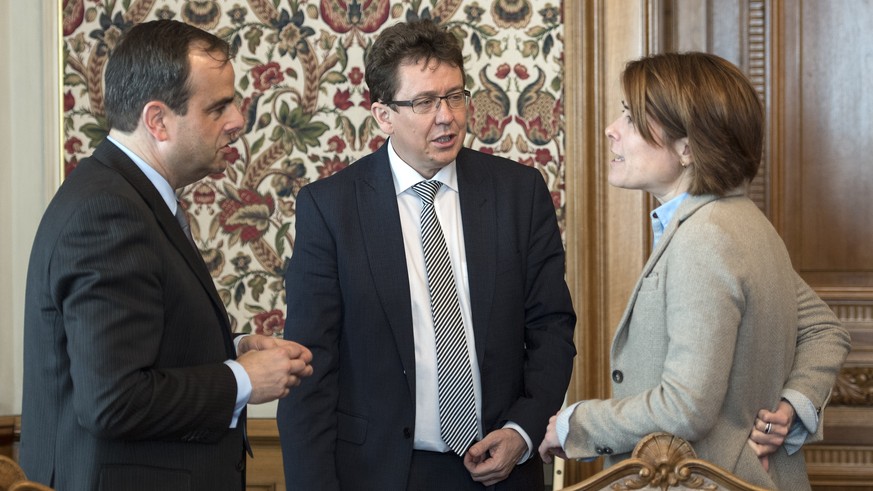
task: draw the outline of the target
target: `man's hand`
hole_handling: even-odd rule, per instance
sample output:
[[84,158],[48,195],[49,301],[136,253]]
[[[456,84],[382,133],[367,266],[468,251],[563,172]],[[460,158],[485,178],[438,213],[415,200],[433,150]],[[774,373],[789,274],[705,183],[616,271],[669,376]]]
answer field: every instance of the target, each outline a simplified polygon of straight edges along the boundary
[[486,486],[491,486],[507,478],[519,460],[528,450],[525,440],[516,430],[509,428],[502,428],[490,433],[482,440],[470,447],[464,457],[464,464],[474,480]]
[[250,404],[258,404],[267,402],[287,396],[292,388],[298,385],[303,377],[311,376],[313,370],[311,366],[312,354],[306,347],[294,342],[261,335],[247,336],[239,342],[238,349],[240,355],[237,360],[247,372],[252,384],[252,392],[249,400]]
[[547,431],[543,441],[539,447],[539,453],[544,463],[551,463],[553,460],[553,455],[563,459],[568,459],[560,443],[556,430],[557,414],[550,418],[547,428]]
[[774,413],[765,409],[759,410],[747,443],[755,452],[766,471],[769,467],[769,456],[778,450],[787,436],[794,421],[795,413],[794,408],[785,400],[781,400]]

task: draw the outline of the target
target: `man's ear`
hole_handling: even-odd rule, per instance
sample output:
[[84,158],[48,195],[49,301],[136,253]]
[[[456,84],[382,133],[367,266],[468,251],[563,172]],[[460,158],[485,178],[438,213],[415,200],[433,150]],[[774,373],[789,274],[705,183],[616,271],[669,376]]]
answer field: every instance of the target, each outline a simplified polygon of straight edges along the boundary
[[371,113],[383,132],[389,135],[393,134],[393,123],[392,119],[396,113],[387,105],[380,103],[371,103]]
[[157,141],[161,142],[166,141],[169,137],[170,132],[168,130],[167,125],[171,123],[170,119],[172,115],[172,111],[163,103],[158,101],[150,101],[144,106],[141,116],[141,123],[144,127]]

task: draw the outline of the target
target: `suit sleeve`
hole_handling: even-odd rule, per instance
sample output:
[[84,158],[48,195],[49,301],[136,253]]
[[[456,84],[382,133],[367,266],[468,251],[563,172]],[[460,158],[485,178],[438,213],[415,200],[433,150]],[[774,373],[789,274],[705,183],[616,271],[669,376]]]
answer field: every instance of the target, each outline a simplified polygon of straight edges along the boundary
[[[828,305],[795,273],[795,281],[797,288],[798,316],[797,341],[793,367],[784,388],[796,391],[805,396],[812,403],[819,418],[830,397],[832,388],[841,367],[848,353],[851,343],[850,337]],[[810,443],[823,439],[823,425],[819,422],[816,431],[807,436],[806,442]]]
[[530,233],[527,250],[521,252],[525,258],[525,331],[524,392],[508,411],[505,419],[514,422],[523,428],[530,438],[535,450],[544,437],[548,420],[560,407],[563,402],[573,368],[573,361],[576,351],[573,339],[576,317],[565,279],[565,254],[556,218],[554,206],[547,186],[539,173],[530,173],[533,188],[529,229]]
[[285,398],[279,401],[277,420],[280,433],[285,472],[290,486],[302,489],[339,489],[335,460],[335,444],[337,436],[338,366],[338,340],[342,319],[342,301],[339,283],[336,244],[309,190],[305,186],[297,196],[296,241],[293,254],[286,272],[287,317],[284,337],[308,347],[312,352],[313,375],[307,378]]
[[[223,356],[213,362],[189,367],[186,358],[167,359],[161,343],[167,329],[184,329],[189,326],[170,325],[165,305],[166,266],[166,258],[158,256],[168,249],[157,242],[163,239],[162,231],[147,225],[155,220],[143,206],[114,195],[101,194],[91,198],[70,217],[53,246],[48,275],[52,299],[63,320],[43,319],[45,323],[62,322],[67,338],[67,355],[59,358],[69,360],[69,371],[73,387],[73,407],[81,424],[95,435],[109,439],[191,441],[213,442],[227,432],[236,395],[236,383],[230,368],[223,364]],[[207,315],[203,322],[218,322]]]

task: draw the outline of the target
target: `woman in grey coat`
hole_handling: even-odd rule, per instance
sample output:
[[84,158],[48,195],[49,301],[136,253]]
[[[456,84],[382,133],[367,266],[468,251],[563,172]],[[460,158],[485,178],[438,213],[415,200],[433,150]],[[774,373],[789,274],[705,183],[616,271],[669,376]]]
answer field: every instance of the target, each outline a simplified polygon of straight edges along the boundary
[[795,272],[783,242],[766,217],[747,196],[746,189],[759,169],[763,150],[764,112],[753,86],[735,66],[717,56],[701,53],[651,55],[627,64],[621,79],[625,96],[622,115],[605,130],[615,157],[609,162],[608,181],[613,186],[650,192],[661,205],[651,213],[655,247],[636,285],[615,334],[611,350],[612,399],[579,401],[553,417],[539,452],[547,462],[553,456],[588,459],[604,454],[607,466],[628,457],[635,444],[648,433],[665,430],[690,442],[699,456],[754,484],[775,489],[810,489],[800,445],[821,438],[821,413],[850,345],[850,338],[830,309]]

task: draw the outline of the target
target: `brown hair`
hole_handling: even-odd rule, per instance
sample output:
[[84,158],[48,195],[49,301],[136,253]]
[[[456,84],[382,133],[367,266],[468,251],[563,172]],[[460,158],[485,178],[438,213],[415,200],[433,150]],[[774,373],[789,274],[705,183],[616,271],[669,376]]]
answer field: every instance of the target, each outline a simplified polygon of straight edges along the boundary
[[105,72],[105,89],[104,104],[108,125],[112,128],[128,133],[137,128],[142,109],[149,101],[160,100],[176,113],[183,115],[187,112],[187,105],[191,95],[189,53],[194,47],[202,49],[223,63],[229,62],[234,53],[228,43],[212,34],[185,23],[169,20],[156,20],[135,25],[126,33],[110,55]]
[[[721,195],[753,179],[757,172],[762,158],[764,131],[764,110],[755,90],[741,71],[731,63],[715,55],[697,52],[657,54],[629,62],[622,74],[621,80],[629,112],[641,136],[649,143],[658,146],[670,144],[686,136],[693,156],[691,168],[692,176],[689,193],[695,195],[711,193]],[[652,121],[663,128],[662,138],[656,138],[651,129]]]
[[417,63],[423,59],[428,64],[432,59],[460,69],[463,75],[463,54],[458,39],[452,34],[429,19],[397,24],[382,31],[366,55],[365,78],[372,102],[383,102],[392,100],[398,88],[398,66],[407,63]]

